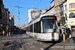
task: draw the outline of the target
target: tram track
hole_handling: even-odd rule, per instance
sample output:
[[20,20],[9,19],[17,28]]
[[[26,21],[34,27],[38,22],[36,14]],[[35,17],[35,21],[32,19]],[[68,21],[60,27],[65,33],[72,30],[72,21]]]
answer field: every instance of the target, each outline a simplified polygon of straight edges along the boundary
[[[7,43],[2,46],[4,48],[1,50],[19,50],[23,49],[21,50],[26,50],[23,40],[21,35],[19,36],[16,35],[16,38],[12,41],[11,41],[5,42]],[[10,44],[8,43],[10,42]],[[17,48],[19,49],[16,49]]]
[[26,48],[23,41],[22,36],[23,35],[20,35],[21,41],[23,45],[24,49],[25,50],[26,50]]
[[[22,35],[20,35],[20,45],[23,45],[23,48],[22,49],[26,50],[26,48],[22,38]],[[14,44],[12,50],[15,50],[16,43],[17,39],[17,35],[14,42]]]

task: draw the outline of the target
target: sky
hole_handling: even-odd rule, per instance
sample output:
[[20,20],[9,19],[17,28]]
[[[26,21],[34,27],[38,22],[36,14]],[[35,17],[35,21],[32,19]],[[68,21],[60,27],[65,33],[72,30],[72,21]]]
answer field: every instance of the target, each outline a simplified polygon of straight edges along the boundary
[[[14,14],[14,24],[15,22],[16,26],[20,27],[24,24],[27,25],[28,23],[28,10],[31,10],[29,9],[35,8],[39,10],[44,10],[49,7],[50,7],[51,4],[49,3],[53,0],[3,0],[4,7],[9,9],[10,12],[13,16]],[[20,8],[17,7],[18,5],[19,7]],[[21,14],[18,13],[19,11],[20,13]]]

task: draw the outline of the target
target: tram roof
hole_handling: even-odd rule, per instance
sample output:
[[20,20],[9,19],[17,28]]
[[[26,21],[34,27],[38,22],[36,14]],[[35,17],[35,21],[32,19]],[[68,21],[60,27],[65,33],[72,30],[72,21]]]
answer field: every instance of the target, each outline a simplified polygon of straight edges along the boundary
[[50,16],[48,15],[53,16],[55,16],[55,14],[51,13],[47,14],[43,14],[39,15],[30,22],[29,21],[28,25],[32,23],[34,21],[39,18],[42,18],[44,16]]
[[41,18],[44,16],[54,15],[55,17],[55,14],[43,14],[39,15],[30,22],[30,23],[40,17]]

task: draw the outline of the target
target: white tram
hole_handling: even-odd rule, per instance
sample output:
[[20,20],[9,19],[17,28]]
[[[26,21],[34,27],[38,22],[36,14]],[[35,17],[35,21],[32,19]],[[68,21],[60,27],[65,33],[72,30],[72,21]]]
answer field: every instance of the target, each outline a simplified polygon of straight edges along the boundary
[[37,40],[44,41],[58,41],[60,36],[60,35],[59,31],[60,33],[59,28],[56,16],[53,14],[44,14],[42,15],[41,15],[36,18],[27,25],[26,26],[26,34],[27,34]]

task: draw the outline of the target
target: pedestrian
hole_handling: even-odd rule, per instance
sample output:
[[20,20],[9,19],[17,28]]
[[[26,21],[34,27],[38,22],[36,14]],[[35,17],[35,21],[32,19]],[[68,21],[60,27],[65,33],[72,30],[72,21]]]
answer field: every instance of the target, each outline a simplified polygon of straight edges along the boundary
[[2,33],[3,35],[4,36],[5,36],[5,32],[4,29]]
[[10,37],[10,33],[11,33],[9,28],[9,35]]
[[71,31],[69,27],[67,30],[67,36],[70,40],[71,38]]
[[75,28],[72,28],[72,35],[74,43],[75,43]]
[[68,29],[69,28],[65,27],[65,34],[66,40],[68,37]]

